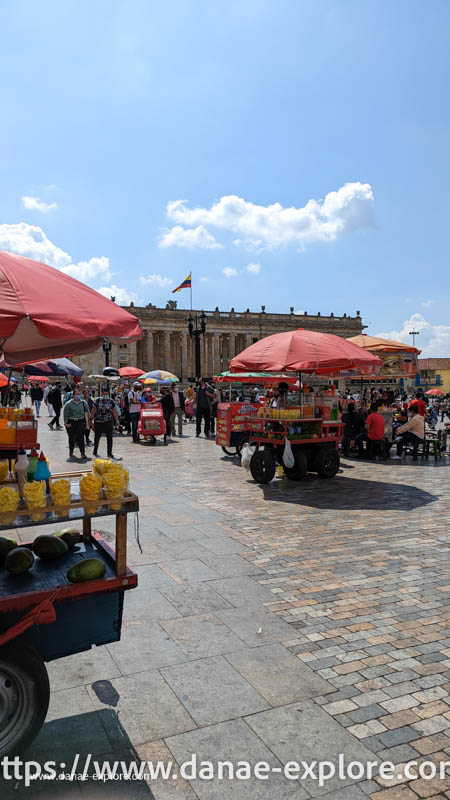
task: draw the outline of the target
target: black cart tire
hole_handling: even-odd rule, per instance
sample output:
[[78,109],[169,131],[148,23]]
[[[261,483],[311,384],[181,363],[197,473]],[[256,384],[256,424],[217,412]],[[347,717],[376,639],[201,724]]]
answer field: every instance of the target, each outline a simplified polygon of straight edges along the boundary
[[340,458],[337,450],[333,447],[323,447],[319,449],[314,458],[313,465],[313,471],[317,472],[321,478],[332,478],[337,474],[340,464]]
[[295,462],[294,466],[290,468],[283,465],[284,473],[288,479],[298,481],[303,479],[306,475],[308,462],[307,453],[302,449],[296,446],[293,451]]
[[231,450],[223,446],[222,447],[222,451],[227,455],[231,457],[235,456],[237,453],[237,449],[234,449],[234,452]]
[[259,449],[254,452],[250,462],[250,469],[252,476],[257,483],[265,484],[270,482],[273,478],[275,474],[276,464],[272,452],[269,450],[261,450]]
[[18,639],[0,647],[0,756],[21,754],[32,742],[39,732],[45,720],[49,704],[50,688],[47,671],[44,663],[37,651],[23,639]]

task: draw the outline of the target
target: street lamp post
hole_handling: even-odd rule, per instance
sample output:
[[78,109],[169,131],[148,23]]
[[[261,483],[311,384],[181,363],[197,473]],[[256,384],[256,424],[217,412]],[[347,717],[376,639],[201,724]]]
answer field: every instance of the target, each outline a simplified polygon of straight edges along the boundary
[[[415,337],[421,333],[418,331],[413,330],[408,333],[413,337],[413,347],[415,347]],[[415,351],[414,355],[416,368],[419,373],[418,368],[417,354]],[[419,374],[419,386],[420,384],[420,372]]]
[[109,367],[109,358],[111,350],[111,344],[108,340],[108,339],[104,338],[103,341],[103,349],[102,347],[105,357],[105,367]]
[[187,319],[189,335],[194,338],[195,358],[195,379],[199,380],[201,376],[201,360],[200,341],[200,337],[205,335],[206,327],[206,316],[203,310],[200,315],[193,317],[191,313]]

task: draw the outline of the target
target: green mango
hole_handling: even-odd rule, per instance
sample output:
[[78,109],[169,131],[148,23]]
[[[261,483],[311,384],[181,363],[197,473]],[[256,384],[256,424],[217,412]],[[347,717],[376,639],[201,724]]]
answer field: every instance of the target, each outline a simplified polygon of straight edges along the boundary
[[69,582],[76,583],[99,579],[104,577],[106,573],[106,567],[104,562],[97,558],[89,558],[80,561],[69,569],[66,576]]
[[68,547],[65,541],[54,536],[48,535],[40,535],[32,542],[32,547],[34,554],[44,560],[55,560],[67,554],[68,552]]
[[30,549],[22,547],[17,547],[14,549],[9,551],[5,560],[5,567],[12,575],[19,575],[28,571],[32,566],[34,562],[34,557],[33,553]]
[[54,533],[54,536],[63,541],[64,541],[69,549],[73,548],[77,544],[81,541],[81,533],[76,529],[68,527]]
[[4,561],[8,553],[9,552],[17,547],[17,543],[13,540],[5,537],[0,537],[0,565]]

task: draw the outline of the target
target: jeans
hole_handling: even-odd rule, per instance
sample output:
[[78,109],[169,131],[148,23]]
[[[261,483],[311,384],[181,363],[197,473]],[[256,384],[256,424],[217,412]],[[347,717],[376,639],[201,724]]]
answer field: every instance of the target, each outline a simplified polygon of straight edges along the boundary
[[35,400],[34,403],[36,412],[36,416],[39,416],[40,409],[41,403],[41,401],[39,400]]
[[60,422],[61,406],[54,406],[53,408],[55,416],[53,418],[50,422],[49,425],[53,426],[56,423],[57,426],[60,426]]
[[403,447],[409,443],[414,444],[416,443],[419,444],[424,440],[409,431],[407,431],[401,435],[401,440],[397,444],[397,455],[400,456],[402,455]]
[[[365,431],[355,436],[355,442],[358,447],[358,453],[361,457],[364,453],[364,448],[363,443],[367,441],[366,450],[366,454],[368,457],[372,457],[373,451],[373,446],[375,442],[383,442],[383,439],[375,440],[369,438],[367,432]],[[384,446],[383,448],[383,455],[384,453]]]
[[138,424],[140,416],[140,412],[130,412],[131,429],[132,433],[132,438],[134,442],[139,442]]
[[170,423],[171,431],[175,434],[175,420],[177,417],[178,423],[178,435],[182,436],[182,430],[183,412],[180,406],[174,409],[170,416]]
[[196,419],[196,432],[198,436],[201,431],[201,424],[203,418],[204,420],[204,428],[205,436],[208,436],[210,431],[210,411],[209,407],[206,408],[197,406]]
[[85,450],[84,435],[86,425],[84,419],[69,419],[68,422],[71,426],[66,429],[68,434],[70,455],[72,455],[75,446],[79,448],[81,454],[84,455]]
[[107,454],[110,456],[112,453],[113,429],[113,424],[111,420],[106,422],[100,422],[94,423],[94,455],[98,454],[97,453],[99,442],[103,433],[105,434],[107,443]]

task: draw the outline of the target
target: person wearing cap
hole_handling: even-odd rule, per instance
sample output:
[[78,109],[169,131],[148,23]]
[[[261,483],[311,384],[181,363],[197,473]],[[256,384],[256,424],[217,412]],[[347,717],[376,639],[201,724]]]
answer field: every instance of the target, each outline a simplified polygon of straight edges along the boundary
[[132,436],[133,442],[138,443],[139,441],[138,425],[141,409],[141,385],[138,381],[133,384],[133,389],[128,392],[129,409],[131,426]]

